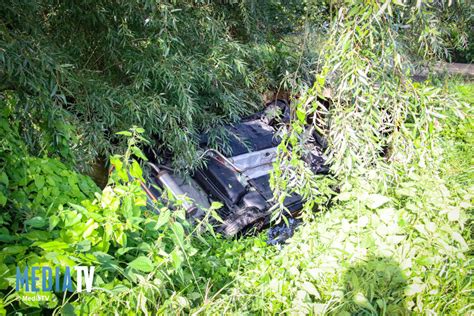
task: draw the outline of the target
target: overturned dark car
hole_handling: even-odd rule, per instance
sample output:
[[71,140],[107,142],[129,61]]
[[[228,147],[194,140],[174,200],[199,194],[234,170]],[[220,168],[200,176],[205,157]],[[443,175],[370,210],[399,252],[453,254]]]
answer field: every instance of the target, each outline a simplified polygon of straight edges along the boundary
[[[167,189],[178,199],[183,196],[190,197],[182,202],[190,218],[203,216],[203,210],[207,209],[213,201],[220,201],[224,206],[217,211],[223,222],[216,222],[217,230],[227,236],[231,236],[242,233],[255,226],[262,227],[269,224],[271,215],[271,208],[274,204],[273,195],[269,182],[270,176],[277,153],[277,147],[281,141],[277,133],[277,125],[289,123],[290,117],[290,107],[284,100],[277,100],[267,105],[266,110],[247,118],[236,124],[224,127],[229,136],[224,145],[228,148],[225,154],[210,148],[210,142],[207,134],[202,134],[199,146],[203,149],[203,155],[206,160],[205,166],[196,170],[186,179],[180,176],[171,169],[169,163],[159,164],[151,158],[149,164],[148,182],[146,190],[150,200],[156,200],[160,195],[159,189]],[[315,174],[325,174],[329,171],[322,153],[324,144],[321,138],[315,132],[311,139],[311,152],[306,160]],[[294,216],[301,210],[303,203],[302,199],[298,194],[293,194],[284,201],[285,208]]]

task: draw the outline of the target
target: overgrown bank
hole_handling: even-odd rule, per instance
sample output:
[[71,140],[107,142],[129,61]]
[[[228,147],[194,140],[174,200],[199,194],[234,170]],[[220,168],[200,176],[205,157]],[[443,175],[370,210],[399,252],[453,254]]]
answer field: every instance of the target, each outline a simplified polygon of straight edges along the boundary
[[[472,167],[473,123],[472,114],[468,110],[464,119],[447,112],[433,133],[436,141],[429,169],[417,163],[409,165],[395,163],[396,177],[387,179],[387,174],[377,169],[354,175],[348,180],[329,209],[316,214],[306,213],[306,222],[282,249],[266,245],[265,235],[230,241],[206,235],[191,237],[193,229],[184,220],[184,209],[172,213],[164,207],[160,216],[142,212],[145,197],[137,182],[124,183],[123,168],[129,168],[135,177],[140,178],[140,168],[133,162],[116,156],[112,163],[119,169],[109,186],[94,198],[91,193],[98,190],[85,178],[80,177],[71,183],[71,174],[55,160],[45,159],[38,165],[26,156],[23,162],[26,171],[25,196],[31,198],[41,194],[44,207],[29,209],[31,201],[17,207],[25,210],[24,218],[18,218],[14,207],[2,215],[2,304],[7,311],[30,312],[39,307],[70,313],[100,313],[104,311],[120,313],[144,313],[156,310],[161,313],[272,313],[349,314],[358,313],[401,315],[412,313],[463,314],[473,310],[470,300],[472,264],[472,226],[473,172]],[[14,290],[14,266],[26,264],[32,265],[67,265],[94,264],[97,268],[93,294],[57,296],[50,293],[50,300],[46,303],[29,302]],[[84,196],[68,197],[69,204],[50,214],[55,195],[48,201],[48,189],[56,188],[50,182],[75,184],[91,199],[85,201]],[[2,194],[12,201],[21,183],[2,180]],[[472,83],[456,87],[471,102]],[[39,178],[28,178],[31,173],[45,173],[43,187]],[[48,175],[50,164],[54,165],[60,175]],[[78,190],[67,186],[58,186],[67,192]]]
[[[325,2],[247,1],[229,6],[218,3],[130,3],[126,1],[65,4],[40,0],[21,7],[17,2],[1,3],[0,74],[5,80],[0,85],[0,205],[2,209],[0,226],[0,303],[7,312],[85,314],[219,313],[400,314],[461,314],[471,312],[470,301],[472,190],[472,83],[457,88],[471,105],[465,106],[449,95],[441,83],[414,84],[410,79],[411,63],[442,57],[463,38],[463,23],[472,19],[462,1],[434,4],[423,1],[404,6],[399,2]],[[228,241],[214,235],[206,221],[191,227],[179,205],[174,213],[160,201],[158,216],[146,208],[144,194],[137,181],[129,181],[127,173],[139,180],[143,173],[136,159],[144,157],[137,144],[146,136],[157,136],[156,146],[171,150],[177,166],[199,163],[194,145],[197,129],[207,129],[253,110],[255,93],[287,83],[295,96],[291,124],[281,126],[282,143],[272,183],[279,199],[295,191],[306,198],[303,214],[306,223],[282,250],[264,244],[265,236]],[[15,267],[96,265],[96,276],[93,293],[48,292],[46,302],[29,301],[30,294],[15,291]],[[307,137],[302,128],[306,124],[327,136],[334,179],[315,178],[302,161]],[[86,177],[74,171],[86,159],[110,152],[115,171],[108,185],[102,192]],[[322,102],[323,88],[332,90],[332,103]],[[337,183],[338,194],[328,205],[326,198]],[[135,123],[145,128],[129,128]]]
[[[228,287],[197,309],[210,314],[221,312],[234,314],[249,313],[287,313],[352,315],[357,314],[391,315],[422,314],[457,315],[470,313],[474,309],[470,298],[472,287],[472,201],[474,196],[472,159],[474,136],[472,111],[463,119],[450,115],[439,121],[436,134],[436,155],[431,158],[437,162],[429,169],[417,163],[409,165],[398,164],[396,178],[387,179],[382,170],[372,170],[352,177],[341,190],[333,207],[322,213],[312,215],[282,250],[275,250],[257,241],[251,242],[246,251],[239,251],[239,242],[227,244],[234,257],[240,255],[239,269],[233,272]],[[464,100],[472,104],[472,94],[474,87],[472,83],[458,86],[453,89],[462,92]]]

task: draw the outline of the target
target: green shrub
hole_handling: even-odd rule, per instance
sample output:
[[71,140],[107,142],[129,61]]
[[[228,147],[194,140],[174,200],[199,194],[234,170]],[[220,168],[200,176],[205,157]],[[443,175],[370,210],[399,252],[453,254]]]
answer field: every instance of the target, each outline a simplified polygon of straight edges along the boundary
[[68,203],[77,203],[93,196],[93,193],[99,190],[91,179],[69,169],[56,158],[41,158],[30,156],[26,146],[19,135],[18,124],[11,116],[11,111],[18,101],[12,93],[0,99],[0,103],[2,110],[0,114],[0,134],[4,135],[0,142],[1,149],[0,154],[0,205],[7,211],[2,214],[3,220],[8,222],[15,227],[19,222],[39,216],[46,216],[59,207]]
[[[141,168],[132,157],[132,153],[144,156],[135,145],[143,130],[136,129],[121,134],[132,135],[128,149],[124,156],[115,156],[110,160],[115,168],[108,185],[100,194],[96,192],[94,198],[85,199],[76,191],[82,185],[77,183],[77,175],[69,171],[60,163],[45,159],[30,159],[41,164],[41,170],[33,163],[30,172],[35,189],[39,186],[36,182],[41,181],[41,189],[57,189],[69,202],[64,206],[55,199],[46,211],[26,220],[15,218],[15,222],[3,221],[0,228],[1,236],[0,272],[2,276],[0,300],[8,311],[21,310],[27,313],[39,308],[67,312],[98,314],[109,312],[140,314],[160,309],[175,308],[178,303],[184,309],[189,308],[188,298],[177,295],[174,288],[186,288],[192,297],[203,299],[203,294],[189,261],[197,252],[194,235],[206,226],[204,221],[192,229],[185,217],[185,210],[176,203],[176,208],[173,212],[164,205],[157,205],[160,209],[160,215],[146,210],[146,196],[141,187],[143,180]],[[48,292],[30,293],[11,291],[15,286],[16,267],[41,266],[60,267],[63,274],[66,266],[95,265],[95,274],[93,294],[81,293],[62,293]],[[47,197],[34,189],[24,188],[20,191],[12,190],[11,199],[18,203],[13,205],[10,212],[19,211],[15,208],[23,202],[17,196],[23,194],[26,200],[32,200],[31,207],[40,202],[46,203]],[[28,296],[43,295],[48,298],[44,301],[29,301]],[[37,180],[45,174],[50,174],[46,180]],[[50,165],[56,169],[49,171]],[[60,175],[59,179],[55,178],[56,173]]]

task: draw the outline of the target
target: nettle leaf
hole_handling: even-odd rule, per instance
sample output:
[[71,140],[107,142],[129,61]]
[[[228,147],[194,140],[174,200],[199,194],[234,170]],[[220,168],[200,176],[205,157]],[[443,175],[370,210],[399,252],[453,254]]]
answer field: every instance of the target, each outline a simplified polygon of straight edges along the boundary
[[35,183],[37,190],[38,190],[42,189],[45,183],[45,178],[42,176],[37,176],[34,181],[35,181]]
[[171,213],[170,210],[166,209],[161,211],[156,224],[154,227],[155,231],[156,230],[160,228],[164,225],[169,222],[170,217]]
[[296,112],[298,120],[302,123],[304,122],[306,118],[306,114],[304,110],[305,109],[303,109],[299,107],[300,108],[297,108]]
[[121,135],[129,137],[133,136],[132,135],[132,133],[128,131],[119,131],[121,132],[117,132],[116,135]]
[[37,246],[48,252],[60,250],[69,248],[69,244],[59,240],[53,240],[55,241],[45,242],[36,242],[32,245],[35,246]]
[[215,210],[219,209],[223,207],[223,204],[221,202],[213,201],[210,207],[210,209]]
[[143,256],[139,256],[141,257],[138,257],[134,260],[128,264],[128,266],[136,270],[148,273],[152,271],[153,271],[154,266],[152,261],[147,257]]
[[9,179],[7,175],[3,170],[0,174],[0,183],[6,186],[7,188],[9,184]]
[[50,215],[49,222],[49,231],[51,231],[59,224],[60,220],[60,218],[56,215],[52,215],[51,217]]
[[153,250],[150,244],[145,242],[143,242],[138,245],[138,249],[145,252],[152,252]]
[[110,162],[114,167],[117,170],[121,170],[123,166],[123,164],[120,158],[120,156],[115,155],[110,158]]
[[131,250],[136,249],[135,247],[123,247],[125,248],[120,248],[116,251],[116,255],[119,255],[120,256],[126,253]]
[[47,222],[48,221],[44,218],[39,216],[37,216],[25,221],[25,225],[28,225],[35,228],[41,228],[46,226]]
[[138,179],[142,179],[142,170],[138,162],[134,160],[130,168],[130,172],[131,176]]
[[376,311],[372,305],[363,293],[359,292],[354,295],[353,300],[354,303],[373,312],[374,313],[376,313]]
[[77,251],[82,252],[86,252],[90,250],[91,248],[91,241],[87,239],[85,239],[76,244],[76,247]]
[[131,149],[134,155],[139,158],[145,161],[147,161],[148,160],[144,154],[138,147],[134,146],[132,146]]
[[184,230],[182,225],[178,222],[174,222],[172,227],[173,227],[174,236],[176,237],[177,244],[181,246],[185,245],[184,244]]
[[40,230],[33,230],[29,232],[22,235],[22,237],[32,241],[45,241],[49,239],[50,237],[50,233],[46,231]]
[[99,226],[93,219],[89,219],[86,224],[85,224],[87,228],[85,230],[82,235],[83,238],[85,238],[92,234]]
[[379,194],[370,194],[367,198],[366,204],[369,208],[374,209],[376,209],[382,206],[391,200],[387,197]]
[[7,196],[5,196],[1,191],[0,194],[0,206],[5,206],[7,202],[8,198],[7,200]]
[[75,315],[74,306],[72,304],[68,303],[66,303],[61,309],[62,314],[65,315]]
[[176,270],[180,271],[182,263],[184,262],[184,259],[181,251],[180,251],[176,248],[175,250],[171,252],[171,257],[175,270]]
[[315,296],[316,299],[320,299],[321,297],[319,292],[313,284],[309,282],[304,282],[303,284],[302,282],[301,288],[307,292],[307,293],[312,295]]
[[132,203],[132,199],[130,196],[126,196],[123,200],[121,209],[123,214],[126,219],[130,218],[133,216],[132,207],[133,207]]
[[65,212],[64,213],[64,225],[65,227],[69,227],[74,225],[80,222],[82,218],[82,214],[78,213],[74,211],[67,211]]

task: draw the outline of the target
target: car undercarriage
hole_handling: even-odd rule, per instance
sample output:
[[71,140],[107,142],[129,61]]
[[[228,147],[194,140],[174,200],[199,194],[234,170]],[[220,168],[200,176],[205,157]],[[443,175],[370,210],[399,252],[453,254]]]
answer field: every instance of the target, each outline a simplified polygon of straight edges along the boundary
[[[205,166],[197,169],[192,172],[190,177],[182,177],[170,167],[170,163],[158,164],[155,159],[150,159],[147,189],[146,190],[150,198],[155,199],[160,195],[160,190],[167,189],[178,199],[186,196],[190,199],[182,199],[182,204],[186,209],[189,217],[194,218],[203,216],[204,211],[209,208],[213,201],[218,201],[223,205],[217,212],[222,221],[215,223],[217,230],[227,236],[232,236],[242,233],[255,226],[261,227],[270,224],[271,210],[275,203],[270,185],[270,174],[277,156],[277,148],[281,141],[277,131],[280,124],[288,124],[290,120],[290,110],[288,104],[281,100],[277,100],[267,105],[266,110],[243,120],[237,124],[224,126],[228,138],[216,147],[221,148],[227,147],[226,151],[221,152],[212,147],[208,134],[202,134],[199,145],[203,152],[202,156],[205,160]],[[325,174],[329,172],[323,154],[324,144],[319,136],[313,132],[310,143],[311,147],[308,156],[305,160],[315,174]],[[297,214],[301,209],[304,201],[298,194],[292,194],[283,201],[284,206],[292,216]]]

